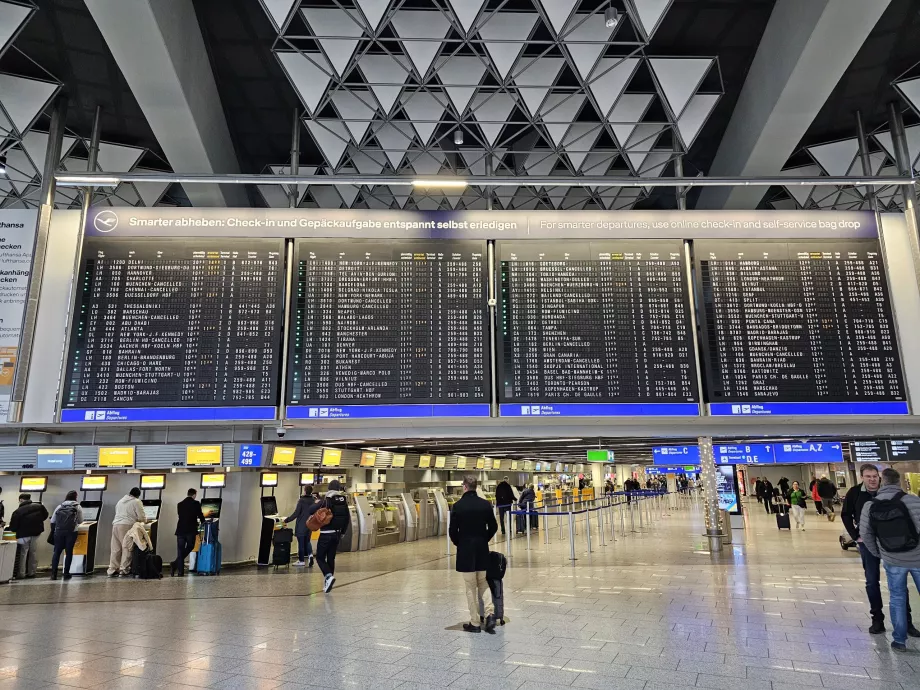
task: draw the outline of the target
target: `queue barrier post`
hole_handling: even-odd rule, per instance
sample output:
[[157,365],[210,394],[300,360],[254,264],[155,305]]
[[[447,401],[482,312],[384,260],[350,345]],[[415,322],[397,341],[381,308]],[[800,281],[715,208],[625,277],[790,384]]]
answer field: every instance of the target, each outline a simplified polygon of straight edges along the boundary
[[574,518],[573,514],[570,510],[568,514],[569,530],[570,556],[570,560],[572,561],[573,565],[576,560],[575,551],[575,535]]

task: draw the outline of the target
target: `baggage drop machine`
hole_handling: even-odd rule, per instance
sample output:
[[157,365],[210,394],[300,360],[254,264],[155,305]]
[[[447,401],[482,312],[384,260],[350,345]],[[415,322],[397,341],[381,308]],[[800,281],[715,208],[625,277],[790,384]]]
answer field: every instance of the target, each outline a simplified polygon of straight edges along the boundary
[[367,496],[359,495],[354,497],[357,514],[359,531],[358,540],[358,550],[362,551],[371,549],[376,546],[377,528],[375,511]]
[[[83,513],[83,522],[77,526],[77,537],[74,547],[74,553],[69,573],[71,575],[88,576],[94,574],[97,543],[98,526],[103,504],[103,495],[107,488],[107,475],[83,475],[81,479],[80,491],[84,494],[80,503]],[[90,494],[97,495],[97,500],[90,500],[86,497]]]
[[[278,472],[262,472],[260,478],[261,498],[260,496],[261,524],[259,547],[256,566],[261,567],[272,565],[271,552],[273,544],[273,536],[275,531],[284,528],[284,516],[279,513],[275,490],[278,486],[279,476]],[[267,489],[271,493],[266,493]]]
[[436,509],[438,522],[437,531],[437,536],[445,536],[448,530],[449,514],[450,509],[447,500],[444,489],[438,488],[434,488],[431,493]]
[[415,501],[409,493],[401,493],[400,498],[405,524],[405,541],[416,541],[419,537],[418,527],[419,519],[419,514]]
[[[150,537],[153,553],[157,553],[158,525],[162,503],[162,492],[165,487],[166,475],[141,475],[140,488],[142,493],[141,500],[144,507],[145,517],[147,521],[146,528]],[[155,498],[148,498],[148,492],[155,492]]]
[[[202,490],[201,506],[202,514],[206,521],[212,523],[218,531],[222,505],[222,491],[226,484],[226,475],[222,473],[206,473],[201,475],[200,486]],[[189,572],[197,572],[197,559],[203,539],[203,526],[199,531],[193,551],[189,554]],[[219,494],[215,497],[208,497],[208,489],[216,489]]]

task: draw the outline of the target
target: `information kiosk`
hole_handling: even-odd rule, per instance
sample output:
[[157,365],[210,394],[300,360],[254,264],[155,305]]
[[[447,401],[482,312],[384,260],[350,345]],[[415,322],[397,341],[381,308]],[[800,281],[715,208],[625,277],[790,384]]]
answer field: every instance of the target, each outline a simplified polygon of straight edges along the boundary
[[[103,495],[107,487],[107,475],[82,475],[80,489],[83,495],[80,505],[83,512],[83,521],[77,528],[77,538],[74,548],[74,553],[69,574],[85,576],[92,575],[95,568],[95,560],[97,544],[97,530],[103,504]],[[93,494],[98,496],[98,500],[88,500],[87,494]]]
[[[222,491],[226,484],[226,473],[206,473],[201,475],[200,485],[202,490],[201,507],[203,517],[208,521],[219,522],[222,503]],[[189,558],[189,572],[196,572],[197,556],[201,545],[203,528],[200,528],[194,549]],[[219,494],[215,497],[208,497],[208,489],[216,489]]]
[[[262,519],[257,565],[261,567],[271,565],[271,550],[273,543],[272,538],[275,530],[280,529],[284,526],[284,516],[279,513],[275,490],[278,486],[279,476],[278,472],[262,472],[260,476],[260,485],[262,493],[260,503]],[[267,488],[271,493],[266,493]]]
[[[166,476],[161,474],[159,475],[144,475],[141,477],[140,486],[142,493],[142,501],[147,522],[146,527],[149,533],[154,554],[157,550],[158,524],[162,502],[162,492],[165,487]],[[147,498],[147,492],[155,492],[155,498]]]

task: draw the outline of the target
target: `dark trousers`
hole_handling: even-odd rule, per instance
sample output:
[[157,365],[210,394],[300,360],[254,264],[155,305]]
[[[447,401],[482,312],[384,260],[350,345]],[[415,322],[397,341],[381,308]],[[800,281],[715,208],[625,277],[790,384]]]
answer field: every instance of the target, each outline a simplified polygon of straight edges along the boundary
[[823,502],[820,500],[816,500],[815,503],[816,512],[820,515],[824,515],[827,513],[826,512],[823,506]]
[[189,554],[193,551],[196,541],[197,533],[189,533],[187,534],[180,534],[176,535],[177,543],[177,557],[173,564],[178,572],[179,576],[183,576],[185,571],[185,560]]
[[506,534],[506,524],[507,516],[510,510],[510,506],[500,506],[498,510],[499,510],[499,522],[502,535]]
[[316,562],[324,576],[334,574],[335,566],[335,558],[340,539],[340,533],[320,533],[317,543],[315,558]]
[[72,562],[74,548],[77,537],[77,532],[60,532],[56,530],[54,536],[54,546],[51,564],[52,577],[57,578],[61,552],[65,552],[64,571],[64,576],[67,580],[71,577],[70,570]]
[[769,498],[765,496],[762,497],[762,498],[766,513],[771,515],[771,502]]
[[304,535],[297,536],[298,544],[298,560],[303,563],[309,557],[313,555],[311,539],[311,533],[309,531]]
[[[864,570],[866,594],[870,605],[870,614],[873,621],[885,621],[884,606],[880,586],[880,580],[881,560],[870,552],[863,544],[859,542],[858,546]],[[907,616],[908,626],[912,625],[910,605],[908,600],[907,607]]]

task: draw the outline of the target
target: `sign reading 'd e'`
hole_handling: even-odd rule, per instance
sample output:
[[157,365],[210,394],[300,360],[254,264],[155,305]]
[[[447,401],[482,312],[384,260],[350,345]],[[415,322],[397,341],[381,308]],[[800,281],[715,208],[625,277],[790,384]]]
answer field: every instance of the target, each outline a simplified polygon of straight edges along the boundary
[[66,470],[73,469],[74,459],[74,447],[68,447],[66,448],[39,448],[37,451],[37,468],[41,470]]
[[275,446],[273,450],[272,461],[272,466],[293,466],[295,461],[296,449],[295,447],[285,446]]
[[100,447],[98,451],[98,467],[117,468],[133,468],[135,463],[135,447]]
[[221,464],[222,454],[222,445],[195,445],[186,447],[186,462],[187,466],[215,466]]

